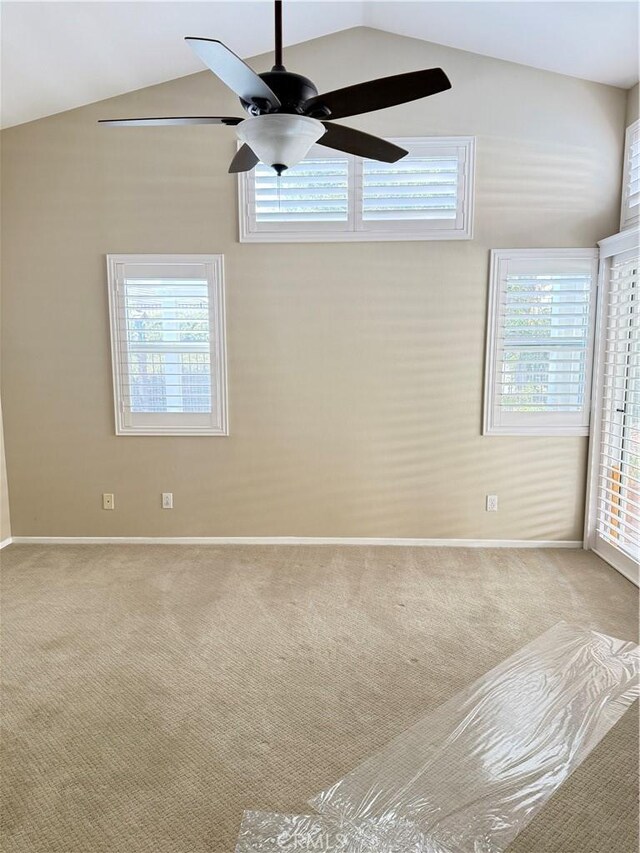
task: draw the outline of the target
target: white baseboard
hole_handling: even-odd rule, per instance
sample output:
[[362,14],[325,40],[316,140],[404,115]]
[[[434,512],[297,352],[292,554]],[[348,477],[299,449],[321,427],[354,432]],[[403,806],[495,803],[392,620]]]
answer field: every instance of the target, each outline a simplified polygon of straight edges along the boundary
[[9,545],[14,541],[12,537],[7,537],[7,538],[1,541],[0,542],[0,550]]
[[580,549],[584,546],[582,540],[505,540],[459,539],[393,538],[347,537],[289,537],[285,536],[265,537],[56,537],[34,536],[13,536],[11,541],[16,544],[102,544],[199,545],[309,545],[380,546],[437,547],[497,548],[555,548]]

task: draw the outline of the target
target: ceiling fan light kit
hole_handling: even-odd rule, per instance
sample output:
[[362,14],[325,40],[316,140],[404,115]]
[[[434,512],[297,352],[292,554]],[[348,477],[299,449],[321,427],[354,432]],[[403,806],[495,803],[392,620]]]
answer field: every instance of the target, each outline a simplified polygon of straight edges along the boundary
[[395,75],[320,94],[308,78],[287,71],[282,60],[282,1],[275,0],[275,63],[271,71],[258,74],[221,42],[212,39],[187,37],[186,41],[210,70],[236,94],[250,118],[212,116],[117,119],[104,120],[99,123],[109,126],[139,126],[217,124],[235,125],[238,138],[243,144],[233,159],[229,169],[231,173],[250,171],[259,161],[274,168],[278,175],[300,162],[307,154],[314,143],[353,155],[383,162],[395,162],[408,154],[406,150],[385,140],[343,125],[333,124],[334,120],[382,109],[430,96],[451,88],[451,83],[442,69],[435,68]]
[[280,175],[285,169],[290,168],[303,160],[311,148],[327,131],[322,122],[316,119],[300,115],[274,113],[250,118],[237,125],[236,132],[239,140],[249,146],[261,162],[272,167]]

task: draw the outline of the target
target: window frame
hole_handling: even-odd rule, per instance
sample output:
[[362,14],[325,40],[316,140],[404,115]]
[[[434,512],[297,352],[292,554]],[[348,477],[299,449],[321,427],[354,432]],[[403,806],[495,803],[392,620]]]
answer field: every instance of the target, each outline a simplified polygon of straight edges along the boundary
[[446,148],[449,157],[455,147],[458,156],[459,170],[458,184],[460,203],[454,228],[425,226],[426,220],[381,220],[365,223],[362,216],[363,178],[363,163],[362,158],[317,145],[312,146],[308,159],[346,159],[348,163],[348,222],[307,222],[287,223],[286,227],[276,222],[270,229],[256,223],[252,188],[253,170],[238,174],[238,217],[240,242],[356,242],[432,240],[469,240],[473,238],[475,182],[475,158],[476,138],[472,136],[451,137],[391,137],[389,141],[407,149],[410,156],[427,156]]
[[[113,396],[116,435],[189,435],[228,436],[228,406],[224,266],[223,254],[190,255],[182,254],[109,254],[106,257],[107,267]],[[152,413],[127,411],[122,386],[122,377],[127,369],[127,355],[121,356],[122,328],[120,314],[124,266],[133,264],[165,266],[204,265],[208,289],[209,313],[209,352],[211,367],[211,389],[212,411],[208,413]]]
[[617,548],[600,536],[598,531],[597,516],[601,476],[603,420],[604,414],[604,394],[608,390],[605,375],[607,364],[606,352],[610,345],[610,338],[607,330],[611,281],[610,273],[612,264],[616,258],[637,251],[640,244],[640,224],[600,241],[599,286],[599,300],[597,308],[596,329],[596,341],[592,385],[591,433],[587,469],[587,482],[585,508],[584,547],[592,550],[636,585],[640,585],[640,571],[637,562],[627,552]]
[[629,207],[629,199],[627,191],[627,187],[631,162],[630,150],[631,146],[634,142],[640,144],[640,118],[626,128],[625,138],[623,168],[621,202],[620,230],[623,231],[638,225],[640,222],[640,204],[634,208],[635,212],[631,214],[632,208]]
[[[587,436],[590,429],[591,391],[595,338],[595,322],[597,314],[598,282],[598,260],[599,254],[597,249],[495,249],[491,250],[484,377],[483,424],[482,435],[487,436],[497,435],[506,436]],[[567,413],[558,413],[542,412],[522,413],[510,423],[500,422],[496,415],[497,410],[495,389],[498,369],[497,361],[501,315],[500,308],[505,265],[511,260],[532,259],[545,262],[578,260],[591,262],[591,288],[589,329],[586,352],[586,362],[583,406],[579,418],[569,418]]]

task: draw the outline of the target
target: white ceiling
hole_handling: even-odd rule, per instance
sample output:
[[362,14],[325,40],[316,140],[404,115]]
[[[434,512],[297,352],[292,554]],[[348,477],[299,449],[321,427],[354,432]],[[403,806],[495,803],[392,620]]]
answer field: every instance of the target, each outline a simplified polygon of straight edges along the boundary
[[[2,127],[14,125],[202,70],[203,66],[182,38],[187,35],[219,38],[243,58],[271,51],[273,40],[272,3],[268,0],[234,0],[230,2],[59,2],[4,1],[1,8]],[[530,0],[508,0],[504,2],[429,2],[325,0],[288,0],[284,5],[284,42],[293,44],[352,27],[367,26],[628,89],[638,80],[638,4],[633,0],[602,2],[534,2]]]

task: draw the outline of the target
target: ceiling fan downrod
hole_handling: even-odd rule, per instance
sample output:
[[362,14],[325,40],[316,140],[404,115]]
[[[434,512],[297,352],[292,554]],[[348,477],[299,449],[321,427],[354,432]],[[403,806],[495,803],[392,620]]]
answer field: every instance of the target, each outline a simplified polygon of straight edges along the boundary
[[285,67],[283,63],[282,36],[282,0],[275,0],[274,5],[274,27],[275,37],[274,41],[275,45],[275,63],[272,69],[274,71],[286,71]]

